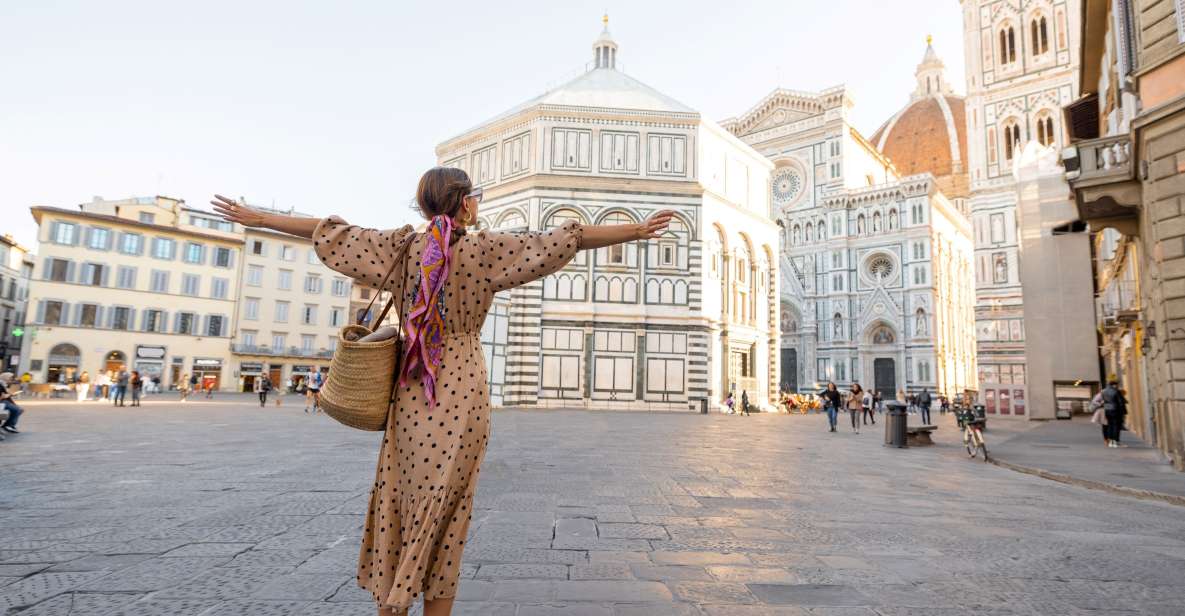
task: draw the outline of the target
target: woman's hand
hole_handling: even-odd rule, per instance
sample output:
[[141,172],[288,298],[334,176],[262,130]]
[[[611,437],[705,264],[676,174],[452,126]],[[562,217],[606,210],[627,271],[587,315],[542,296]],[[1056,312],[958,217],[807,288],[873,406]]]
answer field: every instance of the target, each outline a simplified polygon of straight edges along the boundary
[[637,226],[637,239],[641,240],[654,239],[660,237],[667,229],[675,213],[673,210],[661,210],[651,215],[643,222]]
[[215,200],[210,201],[217,213],[226,220],[247,227],[263,227],[268,226],[268,215],[253,208],[243,205],[232,199],[215,194]]

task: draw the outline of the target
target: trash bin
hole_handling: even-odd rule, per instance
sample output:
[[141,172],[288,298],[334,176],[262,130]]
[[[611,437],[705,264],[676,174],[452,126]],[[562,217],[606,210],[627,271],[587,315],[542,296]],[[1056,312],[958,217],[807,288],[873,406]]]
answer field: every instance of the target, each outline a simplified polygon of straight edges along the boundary
[[700,414],[708,414],[709,410],[708,409],[708,398],[701,398],[701,405]]
[[886,405],[885,432],[885,446],[901,448],[907,448],[907,419],[906,404],[895,401],[888,401]]

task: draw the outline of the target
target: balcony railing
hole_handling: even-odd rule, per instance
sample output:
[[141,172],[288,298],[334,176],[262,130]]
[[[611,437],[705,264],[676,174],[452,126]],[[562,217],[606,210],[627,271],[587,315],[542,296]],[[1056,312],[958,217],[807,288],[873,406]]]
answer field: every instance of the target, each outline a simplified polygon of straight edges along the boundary
[[231,343],[232,352],[238,354],[316,358],[331,358],[334,351],[327,349],[307,349],[295,346],[289,346],[279,347],[267,345],[249,345],[238,343]]
[[1129,180],[1133,178],[1134,167],[1131,154],[1131,140],[1130,135],[1125,134],[1085,140],[1076,143],[1078,158],[1078,169],[1067,173],[1071,183],[1076,189],[1096,185]]
[[1074,190],[1080,217],[1087,222],[1102,219],[1131,219],[1136,216],[1141,202],[1141,187],[1134,174],[1135,162],[1132,157],[1132,144],[1130,135],[1124,134],[1077,141],[1071,151],[1076,150],[1077,158],[1066,157],[1067,179]]
[[1112,280],[1096,297],[1097,308],[1104,325],[1133,320],[1139,317],[1140,302],[1135,281],[1131,280]]

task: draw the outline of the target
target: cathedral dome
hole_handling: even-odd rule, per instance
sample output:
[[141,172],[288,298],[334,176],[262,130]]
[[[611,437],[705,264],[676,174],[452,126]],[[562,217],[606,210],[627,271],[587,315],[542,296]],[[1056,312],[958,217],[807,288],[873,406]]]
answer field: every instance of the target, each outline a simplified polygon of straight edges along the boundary
[[967,146],[964,98],[954,94],[945,78],[944,66],[928,41],[926,52],[916,71],[917,85],[908,104],[878,128],[869,141],[889,158],[900,173],[905,176],[929,172],[935,177],[940,190],[949,198],[965,198],[970,190],[966,168]]

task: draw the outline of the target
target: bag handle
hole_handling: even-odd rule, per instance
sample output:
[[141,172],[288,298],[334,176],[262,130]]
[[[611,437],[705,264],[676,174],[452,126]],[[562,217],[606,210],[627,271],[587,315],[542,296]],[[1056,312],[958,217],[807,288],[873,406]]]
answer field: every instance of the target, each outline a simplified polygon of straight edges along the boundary
[[[374,297],[372,297],[365,311],[360,314],[357,320],[358,325],[363,325],[363,317],[368,314],[397,267],[401,267],[401,276],[406,281],[407,259],[411,243],[415,241],[417,235],[413,232],[408,237],[401,248],[394,262],[380,284]],[[395,299],[394,294],[388,301],[377,319],[372,322],[376,324],[380,324],[393,306]],[[399,301],[400,319],[403,319],[404,293],[399,293]]]

